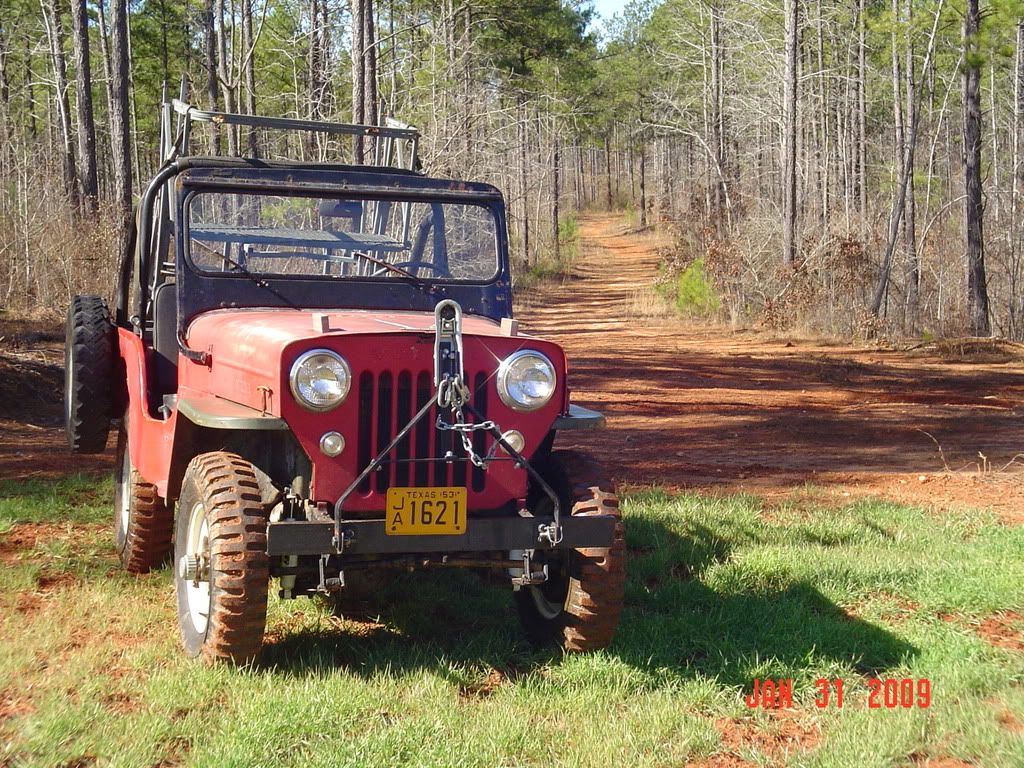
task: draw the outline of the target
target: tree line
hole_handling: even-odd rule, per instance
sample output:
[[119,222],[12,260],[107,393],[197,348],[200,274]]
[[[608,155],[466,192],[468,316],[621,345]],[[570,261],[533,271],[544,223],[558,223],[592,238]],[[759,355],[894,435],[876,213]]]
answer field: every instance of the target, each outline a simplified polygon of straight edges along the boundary
[[784,325],[798,323],[837,333],[960,334],[1024,337],[1021,214],[1021,140],[1024,130],[1024,6],[1013,0],[865,0],[843,3],[821,0],[732,2],[728,0],[670,0],[633,8],[634,46],[648,61],[640,98],[648,111],[638,117],[674,186],[689,190],[685,197],[669,191],[660,196],[658,214],[680,222],[685,248],[703,257],[702,267],[734,317],[753,314]]
[[[566,221],[585,208],[627,209],[637,226],[672,227],[677,245],[666,257],[666,273],[698,269],[732,321],[804,326],[836,334],[994,333],[1024,338],[1021,138],[1024,133],[1024,11],[1016,0],[859,0],[843,3],[832,0],[641,0],[601,25],[583,0],[470,1],[372,0],[7,0],[0,17],[0,304],[14,309],[46,311],[81,289],[108,290],[135,199],[160,162],[156,149],[164,85],[175,95],[184,74],[191,102],[204,109],[372,123],[392,116],[421,128],[424,169],[431,174],[490,180],[507,194],[513,257],[522,269],[558,259]],[[360,161],[372,157],[371,145],[340,146],[322,136],[296,145],[256,130],[222,129],[200,139],[206,153]]]

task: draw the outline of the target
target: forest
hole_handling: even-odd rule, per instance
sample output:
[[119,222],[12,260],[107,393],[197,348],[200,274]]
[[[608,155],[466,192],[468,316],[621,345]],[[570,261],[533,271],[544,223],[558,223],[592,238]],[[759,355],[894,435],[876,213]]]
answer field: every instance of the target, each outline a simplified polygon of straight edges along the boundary
[[[158,165],[159,103],[182,92],[200,109],[375,124],[393,116],[420,129],[423,170],[432,175],[491,181],[506,194],[513,262],[520,275],[563,270],[577,212],[621,209],[633,227],[666,229],[673,235],[656,282],[682,311],[718,320],[849,337],[1024,336],[1024,164],[1024,4],[1013,0],[834,1],[830,0],[641,0],[602,20],[586,0],[471,0],[4,0],[0,7],[0,309],[35,316],[58,315],[76,292],[110,293],[135,200]],[[315,142],[284,148],[268,136],[226,128],[200,139],[208,153],[361,162],[372,148]],[[694,283],[709,300],[686,302]]]

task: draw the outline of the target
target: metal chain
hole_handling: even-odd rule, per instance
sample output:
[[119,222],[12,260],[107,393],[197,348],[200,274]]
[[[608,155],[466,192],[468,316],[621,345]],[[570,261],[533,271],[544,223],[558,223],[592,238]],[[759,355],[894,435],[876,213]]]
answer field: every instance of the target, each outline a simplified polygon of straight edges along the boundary
[[448,408],[454,410],[460,410],[470,400],[470,390],[458,376],[453,378],[447,375],[438,385],[437,398],[438,406],[443,409]]
[[483,469],[494,459],[500,444],[496,441],[484,457],[474,452],[470,435],[477,431],[492,431],[498,426],[493,420],[487,420],[477,423],[466,422],[464,418],[463,407],[470,399],[470,390],[458,376],[452,377],[446,375],[438,387],[437,401],[439,408],[450,409],[455,420],[451,423],[445,422],[439,414],[436,421],[436,428],[443,431],[452,431],[458,433],[465,453],[474,466]]
[[486,468],[487,464],[494,458],[495,450],[498,446],[497,442],[486,456],[481,457],[473,450],[472,441],[470,435],[474,432],[482,430],[490,431],[497,426],[493,421],[489,420],[477,423],[465,423],[461,407],[452,409],[455,419],[454,423],[446,423],[441,416],[437,417],[436,427],[440,430],[458,432],[464,450],[473,465],[480,468]]

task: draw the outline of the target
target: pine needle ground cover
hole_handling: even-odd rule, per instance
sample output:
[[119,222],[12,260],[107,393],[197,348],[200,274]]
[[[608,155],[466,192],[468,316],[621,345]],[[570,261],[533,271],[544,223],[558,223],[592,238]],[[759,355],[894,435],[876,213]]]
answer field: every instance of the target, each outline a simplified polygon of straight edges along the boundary
[[[806,488],[781,505],[741,496],[671,495],[651,490],[626,494],[630,572],[623,626],[612,648],[595,655],[564,657],[531,648],[521,637],[506,589],[461,572],[401,575],[381,595],[378,617],[342,618],[315,601],[272,602],[268,624],[269,643],[259,666],[243,669],[202,667],[178,653],[172,579],[167,571],[136,579],[119,571],[110,542],[111,488],[108,479],[74,477],[56,482],[0,483],[0,766],[240,766],[579,766],[778,765],[799,766],[1024,765],[1024,604],[1024,528],[1006,526],[982,511],[937,512],[876,501],[842,502],[821,489]],[[930,706],[869,707],[869,679],[929,680]],[[746,706],[755,679],[792,680],[793,706],[782,709]],[[816,706],[819,679],[844,680],[844,706]]]

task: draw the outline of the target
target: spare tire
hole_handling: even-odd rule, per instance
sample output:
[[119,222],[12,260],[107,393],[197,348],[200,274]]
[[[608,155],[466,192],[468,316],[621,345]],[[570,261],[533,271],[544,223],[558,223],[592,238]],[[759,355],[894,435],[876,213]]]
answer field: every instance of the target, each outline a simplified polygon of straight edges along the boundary
[[105,449],[114,407],[116,359],[115,349],[116,333],[105,301],[97,296],[74,296],[69,309],[66,327],[64,404],[65,428],[70,449],[75,453],[100,453]]

